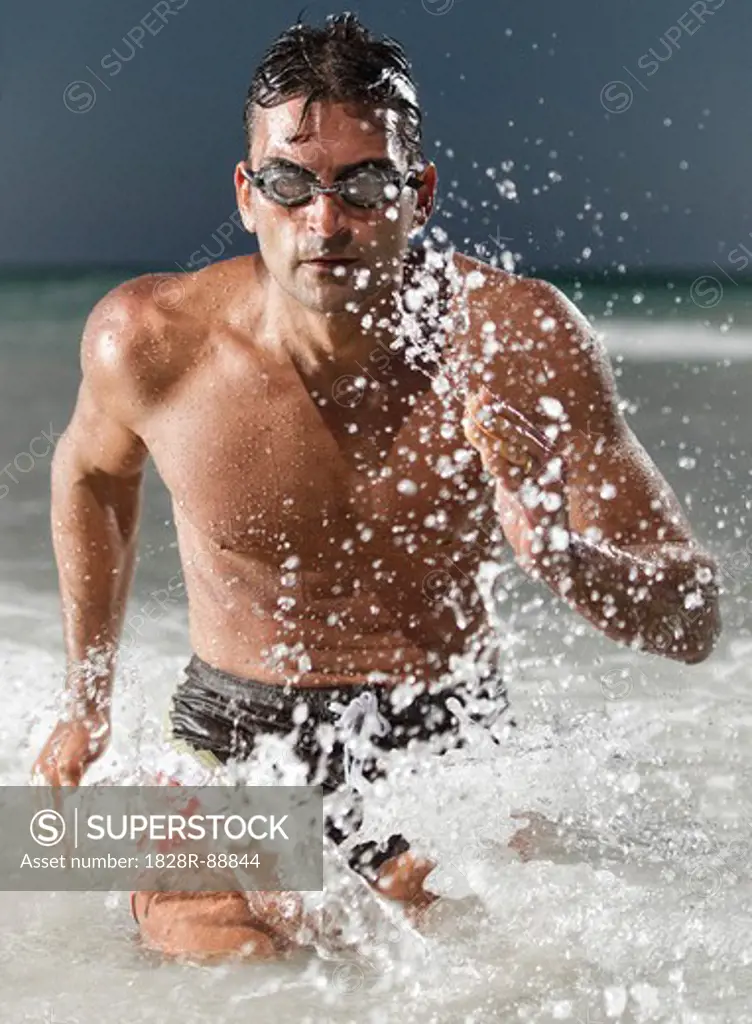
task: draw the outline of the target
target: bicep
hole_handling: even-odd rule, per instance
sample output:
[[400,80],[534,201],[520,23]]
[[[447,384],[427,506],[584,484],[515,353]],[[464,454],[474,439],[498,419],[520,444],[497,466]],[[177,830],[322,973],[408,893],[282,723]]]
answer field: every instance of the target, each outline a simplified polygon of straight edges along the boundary
[[74,412],[61,440],[67,460],[74,462],[80,472],[93,476],[100,475],[118,478],[129,478],[141,475],[148,456],[148,450],[143,440],[116,415],[104,408],[93,391],[91,382],[85,378],[80,387]]
[[526,408],[535,411],[540,429],[548,428],[557,455],[562,455],[566,478],[566,495],[570,527],[576,532],[609,541],[621,547],[692,542],[691,529],[675,494],[624,419],[608,354],[602,342],[581,312],[557,289],[546,282],[528,280],[514,283],[514,295],[506,321],[516,328],[515,335],[527,344],[506,346],[505,361],[515,358],[510,368],[500,364],[499,377],[514,375]]
[[142,418],[138,393],[139,353],[143,330],[140,323],[138,302],[134,297],[117,292],[98,303],[88,318],[81,344],[81,360],[82,378],[73,415],[61,441],[67,455],[84,474],[128,478],[140,475],[148,456],[148,449],[140,433]]
[[594,537],[612,542],[620,547],[634,547],[659,543],[686,543],[692,540],[691,528],[671,487],[620,414],[616,413],[606,419],[603,429],[597,433],[586,430],[575,431],[568,446],[567,467],[567,486],[570,524],[573,530]]
[[52,466],[51,489],[53,520],[58,530],[62,523],[83,531],[83,536],[96,536],[101,513],[105,509],[123,537],[135,537],[140,514],[144,468],[148,452],[141,439],[93,400],[88,382],[84,381],[81,386],[73,416],[58,444]]

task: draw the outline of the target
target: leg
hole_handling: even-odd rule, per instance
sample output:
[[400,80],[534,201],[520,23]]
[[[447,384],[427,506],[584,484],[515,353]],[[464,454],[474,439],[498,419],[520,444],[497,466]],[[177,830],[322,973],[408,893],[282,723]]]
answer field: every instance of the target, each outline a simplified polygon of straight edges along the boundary
[[166,956],[208,961],[225,958],[270,959],[278,957],[293,947],[295,929],[291,921],[284,893],[257,893],[249,895],[259,898],[252,911],[244,893],[236,891],[220,892],[156,892],[140,891],[132,895],[133,914],[139,925],[141,938],[145,946]]
[[384,862],[378,870],[378,878],[371,883],[375,891],[386,898],[402,903],[406,914],[411,921],[417,924],[426,909],[441,897],[423,888],[423,883],[425,879],[436,866],[435,862],[425,858],[419,858],[407,851],[399,854]]
[[515,819],[527,820],[528,824],[515,833],[509,840],[508,847],[518,854],[523,863],[532,859],[535,855],[541,840],[545,838],[555,831],[556,826],[541,815],[536,812],[513,812],[510,816]]

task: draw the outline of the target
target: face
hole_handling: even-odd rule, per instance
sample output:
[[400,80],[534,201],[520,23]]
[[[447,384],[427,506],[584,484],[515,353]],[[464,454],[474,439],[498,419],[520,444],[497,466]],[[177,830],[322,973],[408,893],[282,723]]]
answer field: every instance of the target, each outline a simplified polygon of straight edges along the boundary
[[[324,313],[351,312],[365,313],[375,307],[380,294],[389,292],[399,282],[411,232],[423,225],[429,217],[435,190],[435,168],[431,165],[421,174],[424,184],[420,189],[404,188],[379,209],[363,209],[349,204],[339,195],[316,195],[305,205],[287,208],[275,202],[246,180],[238,166],[235,176],[238,204],[246,229],[256,233],[265,266],[282,289],[308,309]],[[392,112],[378,113],[339,104],[312,103],[303,125],[299,125],[305,98],[299,97],[269,109],[258,108],[249,165],[257,172],[279,161],[291,162],[315,174],[321,183],[330,187],[344,170],[372,160],[405,174],[411,167],[395,130],[395,116]],[[336,257],[342,261],[310,262]]]

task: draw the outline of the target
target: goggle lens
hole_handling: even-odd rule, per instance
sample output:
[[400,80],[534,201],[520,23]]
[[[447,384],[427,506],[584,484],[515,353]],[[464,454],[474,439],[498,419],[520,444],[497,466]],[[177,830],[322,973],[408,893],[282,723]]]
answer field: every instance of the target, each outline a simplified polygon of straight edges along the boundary
[[[344,200],[352,205],[363,208],[377,208],[397,199],[399,192],[399,178],[387,170],[378,168],[362,168],[337,181],[333,187]],[[275,201],[286,206],[302,205],[312,200],[319,189],[317,179],[311,174],[302,169],[288,168],[273,168],[260,174],[263,190]]]

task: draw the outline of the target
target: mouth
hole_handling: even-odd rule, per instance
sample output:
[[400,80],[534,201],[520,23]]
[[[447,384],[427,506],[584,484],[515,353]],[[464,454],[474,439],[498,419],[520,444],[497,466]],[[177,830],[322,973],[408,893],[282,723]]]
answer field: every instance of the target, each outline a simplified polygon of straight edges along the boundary
[[354,258],[336,257],[323,257],[301,261],[306,265],[325,267],[343,266],[350,265],[358,261]]

